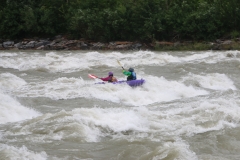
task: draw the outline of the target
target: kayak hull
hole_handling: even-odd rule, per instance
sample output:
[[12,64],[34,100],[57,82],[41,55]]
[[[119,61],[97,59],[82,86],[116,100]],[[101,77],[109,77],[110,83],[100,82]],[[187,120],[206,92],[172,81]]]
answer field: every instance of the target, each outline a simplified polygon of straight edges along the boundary
[[140,79],[138,80],[124,81],[112,82],[115,84],[127,83],[128,85],[132,87],[139,86],[144,85],[142,84],[146,81],[142,79]]
[[[137,79],[139,80],[135,80],[127,81],[123,80],[115,82],[112,82],[112,84],[122,84],[127,83],[129,86],[134,87],[143,85],[144,82],[145,84],[145,80],[143,79]],[[100,83],[95,83],[98,84],[105,84],[105,82],[98,82]]]

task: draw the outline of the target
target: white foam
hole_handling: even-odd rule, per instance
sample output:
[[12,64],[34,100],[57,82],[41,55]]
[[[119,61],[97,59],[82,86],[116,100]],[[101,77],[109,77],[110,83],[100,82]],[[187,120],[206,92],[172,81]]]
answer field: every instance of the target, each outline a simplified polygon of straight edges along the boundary
[[[234,59],[240,61],[236,56],[240,52],[236,51],[216,52],[215,51],[195,52],[186,52],[182,55],[175,56],[174,52],[163,52],[143,51],[139,51],[131,52],[131,54],[118,52],[98,52],[94,51],[86,52],[53,52],[41,53],[35,52],[31,54],[23,52],[17,54],[15,53],[0,53],[1,58],[0,61],[0,66],[4,68],[10,68],[17,69],[21,71],[26,70],[43,70],[49,72],[74,72],[83,70],[99,66],[106,66],[110,67],[119,68],[119,65],[116,60],[120,60],[121,64],[125,67],[130,67],[129,64],[133,67],[146,65],[149,66],[159,66],[166,65],[172,63],[194,63],[199,62],[212,63],[216,63],[227,59],[227,54],[235,55]],[[234,58],[228,58],[230,60]]]
[[[235,60],[236,60],[236,56],[236,55],[240,53],[239,51],[222,51],[220,52],[216,51],[212,51],[208,50],[210,51],[192,52],[184,52],[184,55],[186,56],[180,57],[179,56],[179,60],[182,62],[193,63],[202,63],[200,62],[209,63],[215,63],[228,60],[232,60],[234,58],[228,58],[228,56],[226,55],[230,54],[235,56],[234,59]],[[237,59],[238,60],[240,60],[240,59]]]
[[[48,72],[67,72],[65,73],[72,72],[80,71],[86,69],[87,69],[101,65],[101,66],[104,65],[112,67],[119,67],[118,63],[116,61],[117,57],[114,57],[115,60],[112,60],[111,55],[112,57],[111,52],[102,53],[96,52],[79,53],[61,52],[62,53],[54,52],[53,51],[45,54],[39,54],[37,53],[33,54],[23,53],[11,58],[7,57],[4,57],[0,59],[0,65],[4,68],[10,68],[17,69],[21,71],[28,70],[42,70]],[[117,52],[118,56],[121,56],[120,52]]]
[[[92,98],[96,98],[101,100],[105,100],[117,103],[122,103],[137,106],[146,105],[158,102],[170,101],[183,98],[199,96],[208,94],[208,92],[202,89],[196,88],[192,86],[187,86],[182,82],[166,80],[165,78],[161,77],[156,77],[152,76],[144,75],[146,82],[143,86],[134,88],[131,87],[126,84],[94,84],[94,81],[84,81],[83,79],[73,78],[66,78],[66,77],[55,79],[57,80],[47,82],[31,83],[27,85],[20,89],[20,93],[17,92],[19,96],[38,97],[48,97],[54,99],[71,99],[79,97]],[[141,75],[138,76],[141,77]]]
[[111,136],[117,134],[121,134],[130,131],[145,132],[149,130],[148,121],[140,114],[146,114],[136,110],[120,108],[110,108],[106,109],[100,108],[79,108],[72,111],[62,111],[52,114],[46,114],[19,124],[17,126],[11,127],[8,132],[4,133],[5,136],[26,135],[25,140],[33,142],[50,142],[53,140],[57,140],[70,139],[71,141],[74,139],[78,141],[96,142],[100,141],[102,137]]
[[189,74],[188,77],[185,77],[182,79],[187,80],[191,80],[199,82],[200,85],[204,88],[206,88],[214,90],[230,90],[228,89],[236,90],[236,88],[232,80],[229,78],[224,74],[214,73],[210,73],[212,74],[205,74],[201,75]]
[[11,57],[19,55],[16,53],[11,53],[3,51],[0,51],[0,57]]
[[[154,150],[147,154],[146,158],[145,159],[159,160],[160,159],[170,159],[174,157],[174,159],[197,160],[198,160],[198,158],[194,152],[189,149],[189,145],[188,145],[181,141],[177,141],[179,142],[165,142],[163,145],[156,148]],[[154,156],[151,156],[152,155]]]
[[158,105],[154,107],[128,107],[124,106],[117,108],[112,107],[104,108],[100,108],[96,107],[92,108],[78,108],[71,111],[62,111],[52,114],[45,114],[22,123],[20,123],[16,126],[11,127],[8,132],[3,134],[10,135],[27,135],[25,140],[33,142],[50,142],[54,140],[72,140],[92,142],[100,142],[102,137],[106,138],[134,140],[146,138],[157,142],[168,137],[175,140],[179,140],[179,136],[192,136],[196,134],[219,130],[226,128],[233,128],[237,127],[240,120],[239,116],[240,112],[239,105],[240,101],[235,101],[234,98],[230,99],[217,98],[219,99],[194,101],[187,103],[176,103],[176,107],[174,104],[166,105]]
[[38,153],[34,152],[30,150],[26,147],[24,145],[21,147],[16,147],[3,144],[1,144],[0,147],[0,155],[1,159],[9,159],[13,160],[17,159],[26,160],[47,160],[48,156],[47,156],[46,152],[43,151]]
[[21,87],[27,84],[24,80],[10,73],[4,73],[0,74],[0,119],[0,123],[14,122],[26,119],[29,119],[37,116],[41,114],[34,110],[21,105],[18,101],[9,95],[3,92],[7,92],[16,91],[17,89],[21,89]]
[[27,119],[31,119],[32,118],[40,115],[40,113],[34,110],[23,106],[16,100],[8,95],[1,92],[0,93],[0,124],[10,122],[15,122]]
[[0,89],[5,90],[13,90],[18,88],[26,84],[27,84],[26,81],[10,73],[4,73],[0,74]]
[[[172,105],[164,107],[168,108],[161,112],[157,109],[154,113],[150,113],[149,121],[151,121],[151,125],[152,132],[161,133],[162,135],[166,135],[170,136],[179,135],[193,136],[195,134],[203,133],[211,131],[217,131],[221,130],[225,128],[234,128],[238,126],[240,119],[238,115],[240,114],[239,101],[236,102],[235,98],[226,97],[226,99],[222,98],[212,99],[214,100],[209,100],[205,99],[194,102],[186,103],[180,104],[182,103],[177,103],[176,106]],[[154,121],[159,123],[152,123]]]

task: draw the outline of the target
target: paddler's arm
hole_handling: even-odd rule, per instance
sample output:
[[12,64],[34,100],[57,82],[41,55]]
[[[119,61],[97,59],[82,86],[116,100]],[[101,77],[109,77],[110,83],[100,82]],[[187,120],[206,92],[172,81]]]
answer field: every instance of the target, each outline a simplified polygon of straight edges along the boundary
[[124,70],[123,69],[123,74],[127,76],[130,76],[131,74],[131,72]]
[[98,78],[104,81],[108,81],[109,79],[109,77],[104,77],[106,78]]

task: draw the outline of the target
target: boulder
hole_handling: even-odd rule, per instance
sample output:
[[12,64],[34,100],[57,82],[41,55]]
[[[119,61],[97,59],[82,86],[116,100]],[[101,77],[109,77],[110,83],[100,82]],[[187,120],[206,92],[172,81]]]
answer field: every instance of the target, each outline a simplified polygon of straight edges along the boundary
[[9,48],[14,46],[14,41],[5,41],[7,42],[3,42],[3,44],[2,44],[4,48]]

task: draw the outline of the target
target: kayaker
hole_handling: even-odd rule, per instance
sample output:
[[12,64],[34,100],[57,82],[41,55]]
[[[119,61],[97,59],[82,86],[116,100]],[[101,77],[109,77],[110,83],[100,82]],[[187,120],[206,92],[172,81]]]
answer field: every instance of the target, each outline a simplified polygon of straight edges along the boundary
[[136,80],[137,79],[136,74],[137,73],[135,73],[133,68],[129,68],[128,71],[124,70],[123,69],[123,74],[127,76],[128,76],[127,79],[127,81]]
[[113,72],[109,72],[108,75],[108,77],[102,78],[98,78],[104,81],[113,82],[117,82],[117,79],[113,76]]

